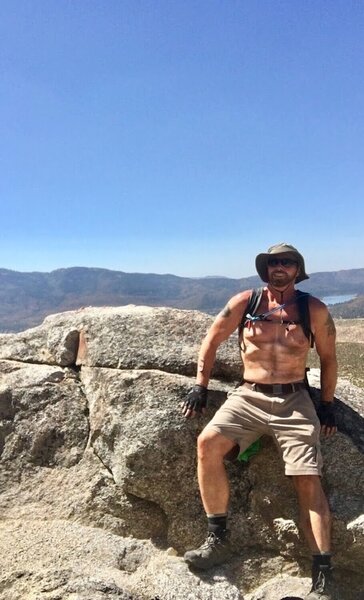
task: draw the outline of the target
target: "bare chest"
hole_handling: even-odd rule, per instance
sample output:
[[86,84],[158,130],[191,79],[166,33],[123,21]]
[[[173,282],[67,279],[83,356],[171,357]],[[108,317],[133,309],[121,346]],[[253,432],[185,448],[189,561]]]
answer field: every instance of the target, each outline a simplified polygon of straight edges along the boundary
[[264,344],[273,344],[287,347],[288,348],[305,348],[309,347],[309,342],[302,329],[301,325],[294,323],[282,323],[275,321],[253,323],[249,326],[244,328],[241,339],[245,344],[253,344],[257,345]]
[[[282,308],[271,314],[265,320],[256,320],[248,321],[241,333],[241,341],[246,345],[252,344],[256,345],[265,344],[273,344],[286,347],[289,349],[305,349],[309,347],[309,342],[302,328],[296,304],[288,307]],[[277,307],[264,305],[259,308],[259,313],[267,311]]]

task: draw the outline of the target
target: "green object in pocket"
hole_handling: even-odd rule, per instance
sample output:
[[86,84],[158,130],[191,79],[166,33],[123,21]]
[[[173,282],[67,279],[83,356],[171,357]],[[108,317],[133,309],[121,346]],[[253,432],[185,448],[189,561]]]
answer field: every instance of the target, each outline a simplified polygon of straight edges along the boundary
[[260,439],[258,439],[249,446],[245,451],[240,453],[237,458],[238,461],[243,462],[248,462],[249,458],[250,458],[259,452],[261,445]]

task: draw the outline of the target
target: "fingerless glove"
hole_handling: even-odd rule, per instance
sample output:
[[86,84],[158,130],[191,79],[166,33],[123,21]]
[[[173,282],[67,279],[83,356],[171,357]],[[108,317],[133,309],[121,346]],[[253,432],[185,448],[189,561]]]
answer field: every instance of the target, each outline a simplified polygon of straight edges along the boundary
[[318,417],[322,426],[325,426],[329,428],[337,427],[336,418],[336,408],[333,402],[328,402],[320,401],[317,411]]
[[196,384],[188,393],[183,405],[185,409],[189,409],[202,414],[202,409],[207,407],[207,401],[208,389],[204,386]]

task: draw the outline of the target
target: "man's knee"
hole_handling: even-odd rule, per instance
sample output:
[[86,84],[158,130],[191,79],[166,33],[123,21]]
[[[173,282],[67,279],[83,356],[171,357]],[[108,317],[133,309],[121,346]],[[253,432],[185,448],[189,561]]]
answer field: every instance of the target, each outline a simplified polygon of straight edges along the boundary
[[213,452],[215,453],[218,447],[218,435],[215,431],[211,430],[204,430],[199,436],[197,442],[198,456],[202,459],[209,455]]
[[234,442],[232,442],[220,434],[211,429],[207,429],[202,432],[199,436],[197,446],[198,452],[198,456],[199,460],[205,460],[210,458],[215,460],[219,458],[223,458],[228,451],[234,446]]

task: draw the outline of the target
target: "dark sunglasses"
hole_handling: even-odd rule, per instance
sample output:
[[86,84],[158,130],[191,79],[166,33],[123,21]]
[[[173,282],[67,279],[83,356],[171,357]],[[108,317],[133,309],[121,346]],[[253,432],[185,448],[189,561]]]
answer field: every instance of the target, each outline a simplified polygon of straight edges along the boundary
[[286,267],[297,266],[298,262],[293,259],[287,258],[268,258],[267,264],[272,267],[280,265],[284,267]]

